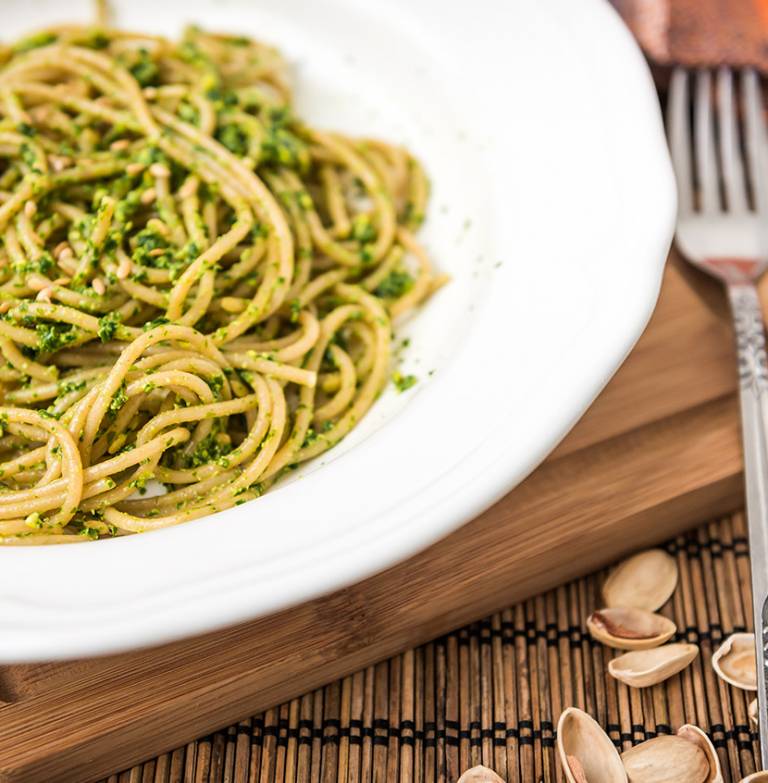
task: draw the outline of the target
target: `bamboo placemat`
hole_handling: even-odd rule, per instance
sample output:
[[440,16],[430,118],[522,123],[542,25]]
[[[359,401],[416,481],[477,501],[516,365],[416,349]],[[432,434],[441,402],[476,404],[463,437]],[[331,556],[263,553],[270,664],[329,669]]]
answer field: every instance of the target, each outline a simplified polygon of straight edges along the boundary
[[613,652],[590,639],[583,621],[598,605],[604,571],[570,583],[338,681],[108,779],[109,783],[377,783],[387,781],[453,783],[467,767],[482,763],[496,770],[509,783],[536,783],[562,780],[554,743],[554,728],[562,708],[575,704],[596,717],[621,749],[692,722],[708,731],[718,751],[726,781],[735,781],[756,770],[757,735],[750,729],[747,708],[752,696],[718,680],[710,666],[711,653],[728,634],[751,628],[749,565],[745,519],[740,514],[704,525],[666,545],[679,563],[680,580],[674,595],[662,612],[677,622],[677,640],[698,643],[702,654],[681,674],[656,687],[633,691],[604,673]]

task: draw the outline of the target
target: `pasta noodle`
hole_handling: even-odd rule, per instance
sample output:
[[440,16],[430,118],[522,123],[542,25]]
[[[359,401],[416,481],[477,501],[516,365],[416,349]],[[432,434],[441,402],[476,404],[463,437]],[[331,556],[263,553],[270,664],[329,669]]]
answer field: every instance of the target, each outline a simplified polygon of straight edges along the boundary
[[418,162],[401,147],[314,129],[294,115],[282,60],[274,49],[249,39],[188,29],[180,41],[107,28],[103,1],[95,28],[65,26],[45,30],[0,51],[0,354],[0,544],[71,543],[171,526],[257,498],[286,472],[333,446],[356,426],[386,384],[391,372],[392,319],[420,305],[440,282],[413,234],[424,215],[429,184]]

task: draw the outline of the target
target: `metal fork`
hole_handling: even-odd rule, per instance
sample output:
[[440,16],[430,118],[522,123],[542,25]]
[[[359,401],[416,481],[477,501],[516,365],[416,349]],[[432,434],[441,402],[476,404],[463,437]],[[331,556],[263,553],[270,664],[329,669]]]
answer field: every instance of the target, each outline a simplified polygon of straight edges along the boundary
[[[692,75],[680,68],[673,73],[667,110],[667,132],[678,186],[679,210],[675,242],[688,261],[724,282],[734,322],[737,346],[754,619],[757,663],[759,731],[762,767],[768,770],[768,701],[766,668],[768,652],[768,369],[763,322],[756,284],[768,264],[768,142],[758,77],[753,70],[740,71],[742,122],[736,113],[733,72],[725,66],[717,71],[715,96],[712,73],[704,69]],[[693,92],[693,130],[690,126],[691,97]],[[740,137],[746,153],[742,162]]]

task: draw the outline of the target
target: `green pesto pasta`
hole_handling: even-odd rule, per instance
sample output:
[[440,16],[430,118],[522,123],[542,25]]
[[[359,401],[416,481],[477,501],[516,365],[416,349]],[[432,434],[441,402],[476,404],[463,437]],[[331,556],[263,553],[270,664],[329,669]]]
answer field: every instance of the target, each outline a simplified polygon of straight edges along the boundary
[[418,162],[402,147],[311,128],[294,113],[283,61],[274,49],[250,39],[187,29],[180,41],[108,28],[102,18],[98,28],[62,27],[41,31],[0,52],[0,544],[68,543],[155,529],[197,518],[257,498],[284,473],[333,446],[359,422],[391,376],[392,321],[422,303],[441,282],[414,236],[426,209],[428,182]]

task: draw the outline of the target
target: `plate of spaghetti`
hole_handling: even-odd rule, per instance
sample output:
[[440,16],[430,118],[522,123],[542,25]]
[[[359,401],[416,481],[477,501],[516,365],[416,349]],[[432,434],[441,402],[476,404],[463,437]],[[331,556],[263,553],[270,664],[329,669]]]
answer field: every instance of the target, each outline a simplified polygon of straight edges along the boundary
[[[61,3],[9,1],[3,6],[4,33],[0,61],[0,661],[30,661],[110,652],[161,642],[264,614],[353,582],[417,551],[486,508],[526,475],[562,437],[614,371],[642,330],[654,303],[674,213],[673,190],[650,79],[634,45],[606,5],[592,0],[578,14],[563,0],[489,5],[472,19],[433,0],[359,3],[350,0],[170,3]],[[547,61],[534,78],[523,66],[546,30]],[[514,46],[493,39],[493,29],[507,29]],[[566,134],[557,121],[565,113],[574,118]]]

